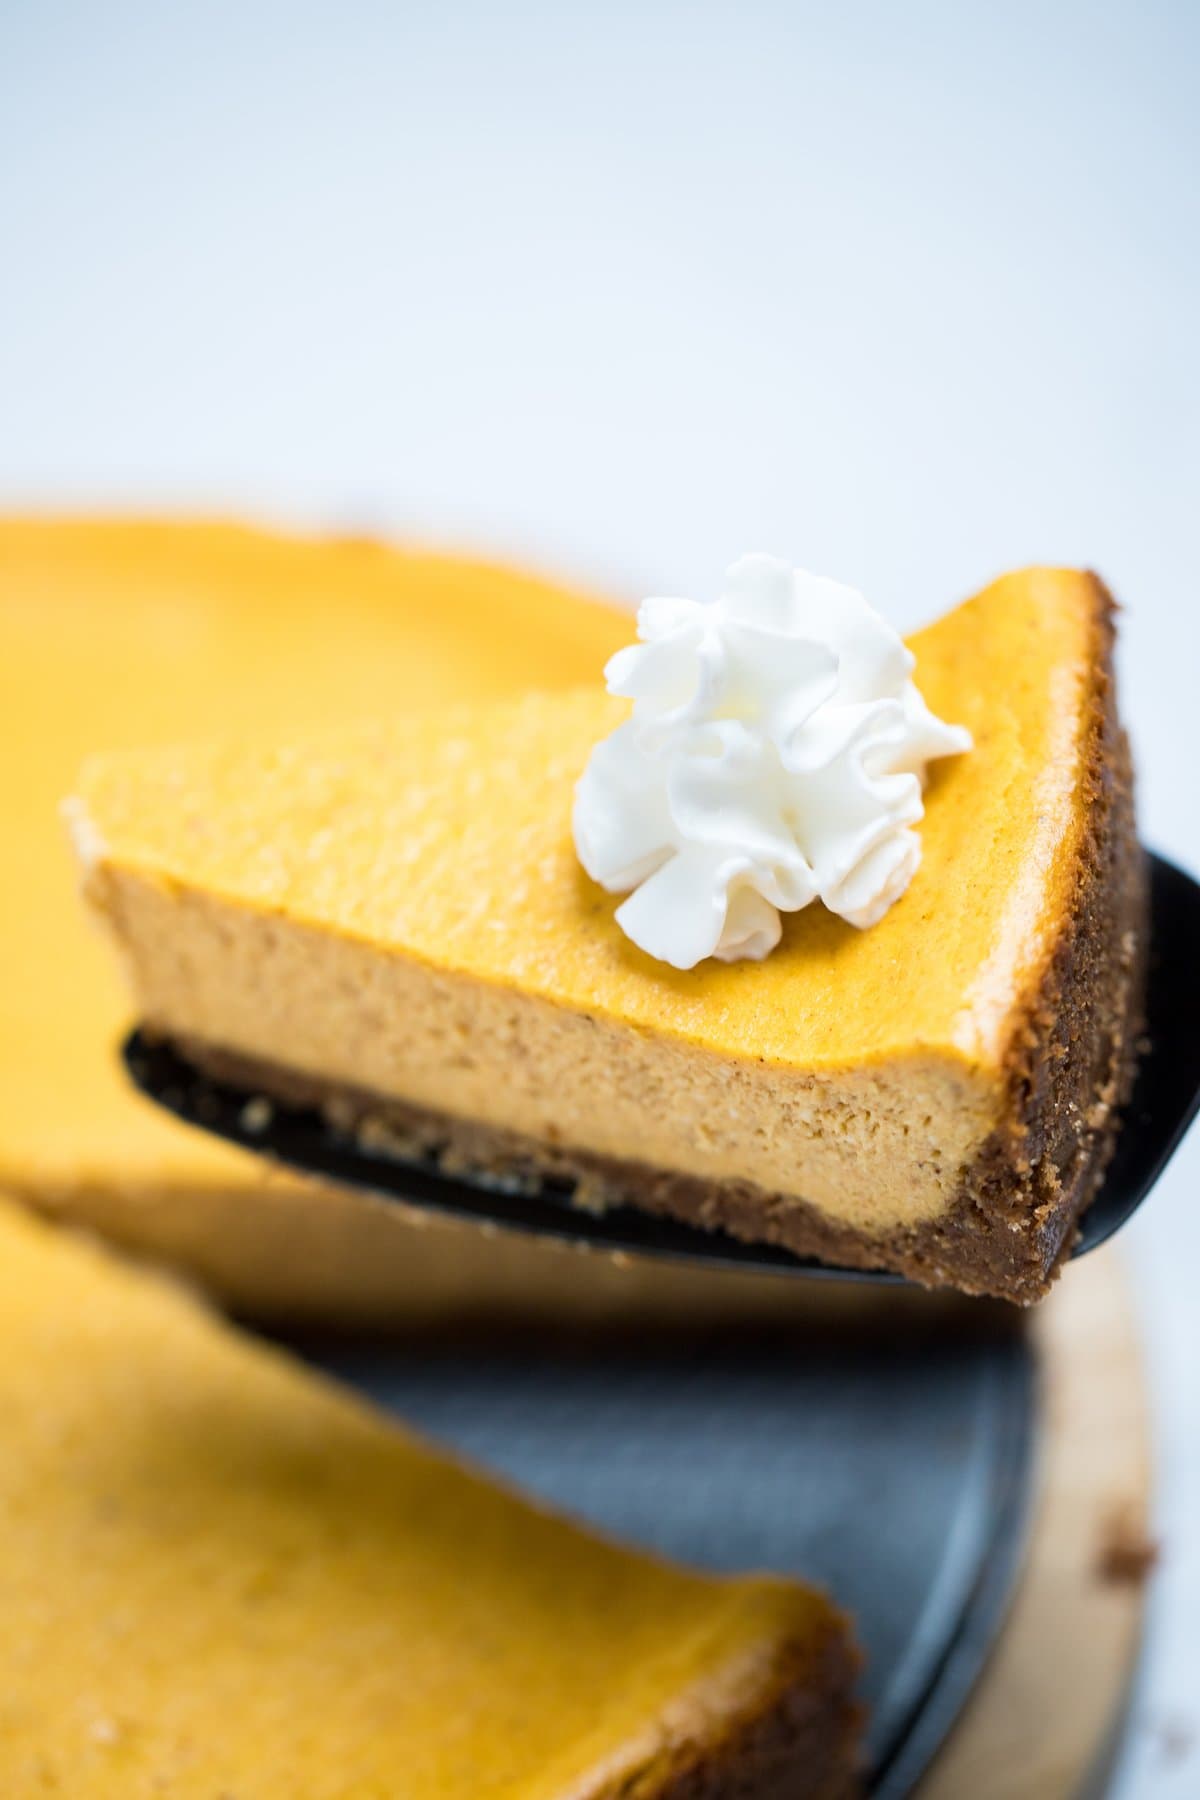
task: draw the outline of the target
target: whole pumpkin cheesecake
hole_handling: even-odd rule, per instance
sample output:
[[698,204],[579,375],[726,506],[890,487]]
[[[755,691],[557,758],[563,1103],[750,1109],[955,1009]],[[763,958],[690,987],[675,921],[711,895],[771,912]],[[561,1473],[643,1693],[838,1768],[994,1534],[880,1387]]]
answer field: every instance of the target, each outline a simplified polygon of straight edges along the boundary
[[0,1202],[0,1586],[4,1623],[0,1696],[0,1793],[119,1800],[160,1793],[174,1800],[363,1800],[382,1795],[427,1800],[806,1800],[833,1800],[852,1791],[858,1716],[852,1695],[856,1658],[845,1621],[819,1593],[791,1580],[705,1577],[603,1540],[463,1467],[288,1358],[231,1331],[181,1291]]
[[[341,1122],[448,1151],[458,1164],[572,1175],[590,1204],[624,1200],[852,1266],[893,1268],[922,1282],[1029,1301],[1043,1294],[1105,1167],[1132,1058],[1145,901],[1126,743],[1115,710],[1112,601],[1091,575],[1038,568],[1004,578],[899,649],[856,598],[790,587],[777,568],[739,568],[720,629],[679,602],[653,603],[636,657],[612,664],[621,699],[592,688],[344,729],[294,744],[251,742],[98,758],[86,769],[72,813],[91,906],[119,944],[145,1024],[199,1062],[282,1098],[315,1101]],[[616,911],[605,887],[633,892]]]

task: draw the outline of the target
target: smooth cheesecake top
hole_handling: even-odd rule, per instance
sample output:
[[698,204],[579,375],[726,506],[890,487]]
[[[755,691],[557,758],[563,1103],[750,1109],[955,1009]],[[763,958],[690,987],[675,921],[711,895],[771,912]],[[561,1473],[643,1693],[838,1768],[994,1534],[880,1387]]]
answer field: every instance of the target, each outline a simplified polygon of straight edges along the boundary
[[4,1597],[4,1679],[0,1702],[0,1792],[125,1800],[153,1793],[191,1800],[238,1794],[265,1800],[327,1800],[409,1795],[425,1800],[561,1800],[659,1792],[682,1744],[717,1745],[732,1723],[778,1701],[781,1682],[814,1680],[844,1628],[822,1597],[788,1580],[705,1578],[605,1542],[471,1473],[292,1361],[235,1334],[178,1291],[26,1218],[0,1198],[0,1517],[0,1592]]
[[170,1195],[175,1246],[189,1254],[206,1244],[198,1207],[203,1195],[261,1195],[266,1178],[249,1160],[173,1125],[129,1094],[112,1051],[129,1011],[110,959],[82,919],[58,811],[85,755],[101,746],[161,744],[225,733],[304,732],[358,716],[413,711],[587,680],[629,635],[628,615],[517,571],[453,557],[396,550],[366,539],[280,535],[227,523],[0,519],[0,706],[11,751],[0,762],[0,805],[13,877],[0,884],[0,1182],[54,1202],[115,1193],[135,1228],[163,1193]]
[[854,1067],[889,1058],[934,1056],[967,1069],[1001,1066],[1022,1005],[1052,953],[1073,888],[1089,785],[1088,736],[1108,670],[1108,598],[1090,575],[1036,568],[1006,577],[911,640],[918,684],[935,713],[970,728],[975,750],[934,769],[926,797],[922,865],[908,892],[874,928],[860,932],[816,905],[786,919],[782,945],[762,963],[708,964],[681,974],[641,954],[613,923],[614,900],[587,880],[576,862],[568,828],[573,785],[593,744],[623,715],[623,705],[594,688],[350,728],[284,747],[253,742],[93,760],[80,788],[84,839],[106,863],[229,900],[262,916],[294,920],[471,977],[736,1058],[807,1070]]

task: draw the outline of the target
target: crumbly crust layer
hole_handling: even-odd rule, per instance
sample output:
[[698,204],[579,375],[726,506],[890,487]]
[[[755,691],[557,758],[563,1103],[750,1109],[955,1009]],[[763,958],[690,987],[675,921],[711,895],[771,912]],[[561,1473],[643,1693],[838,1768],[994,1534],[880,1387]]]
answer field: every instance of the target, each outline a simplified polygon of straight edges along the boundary
[[857,1747],[863,1712],[851,1695],[859,1663],[846,1632],[830,1626],[816,1645],[809,1645],[781,1665],[778,1678],[715,1745],[689,1752],[666,1770],[650,1768],[620,1792],[620,1800],[850,1800],[861,1791]]

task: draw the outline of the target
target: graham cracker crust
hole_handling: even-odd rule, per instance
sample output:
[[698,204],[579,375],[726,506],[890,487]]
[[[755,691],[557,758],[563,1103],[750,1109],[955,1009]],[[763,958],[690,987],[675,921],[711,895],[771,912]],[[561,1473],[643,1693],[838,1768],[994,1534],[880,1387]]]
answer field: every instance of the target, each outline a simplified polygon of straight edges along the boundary
[[670,1768],[646,1770],[620,1792],[619,1800],[851,1800],[862,1791],[857,1749],[863,1711],[851,1696],[860,1661],[843,1621],[833,1616],[827,1623],[818,1642],[804,1646],[782,1660],[776,1681],[767,1685],[754,1708],[735,1721],[717,1744],[689,1751]]
[[921,1284],[1030,1304],[1045,1295],[1076,1236],[1078,1220],[1096,1193],[1114,1148],[1121,1107],[1131,1088],[1140,1025],[1148,892],[1146,859],[1137,840],[1130,749],[1117,717],[1113,670],[1114,604],[1103,584],[1093,576],[1095,641],[1084,775],[1085,825],[1076,856],[1073,891],[1054,950],[1023,1006],[1008,1063],[1003,1123],[959,1175],[956,1197],[940,1218],[874,1236],[834,1221],[794,1193],[770,1192],[750,1182],[705,1179],[538,1141],[232,1054],[195,1040],[175,1039],[181,1054],[215,1076],[289,1104],[313,1106],[374,1150],[438,1161],[447,1174],[483,1174],[497,1183],[529,1191],[549,1177],[574,1184],[576,1203],[587,1209],[629,1205],[845,1267],[894,1270]]

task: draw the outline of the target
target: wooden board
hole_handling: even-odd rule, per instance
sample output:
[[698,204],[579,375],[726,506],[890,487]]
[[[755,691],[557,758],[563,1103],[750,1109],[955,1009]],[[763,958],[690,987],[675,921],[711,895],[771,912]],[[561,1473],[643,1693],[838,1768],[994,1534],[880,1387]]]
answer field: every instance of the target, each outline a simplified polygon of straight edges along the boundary
[[1116,1252],[1105,1249],[1071,1267],[1034,1318],[1045,1400],[1037,1503],[1027,1560],[1006,1625],[981,1681],[919,1792],[923,1800],[1055,1800],[1098,1792],[1118,1744],[1140,1642],[1150,1522],[1150,1431],[1141,1353],[1127,1280]]

